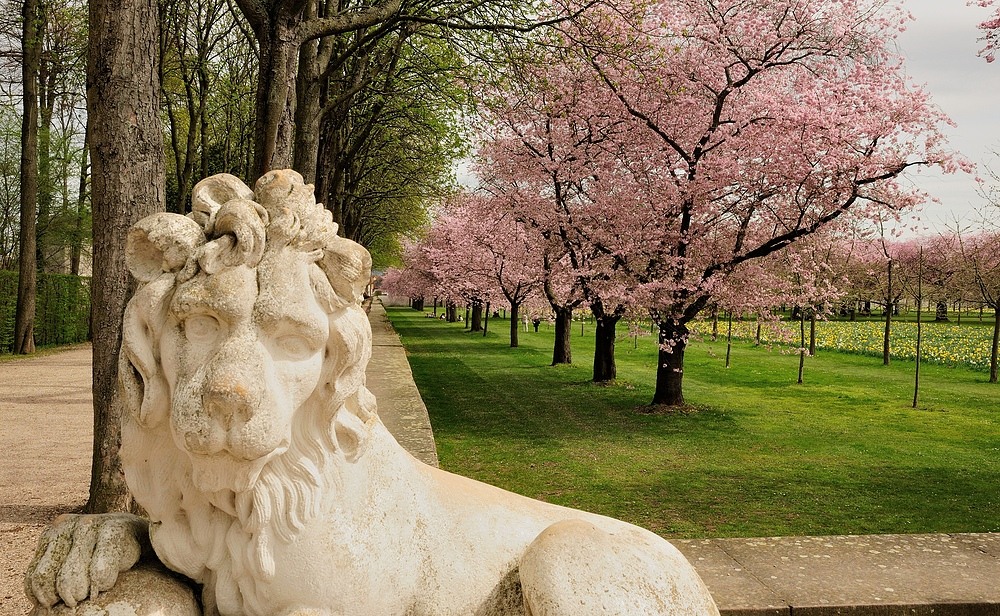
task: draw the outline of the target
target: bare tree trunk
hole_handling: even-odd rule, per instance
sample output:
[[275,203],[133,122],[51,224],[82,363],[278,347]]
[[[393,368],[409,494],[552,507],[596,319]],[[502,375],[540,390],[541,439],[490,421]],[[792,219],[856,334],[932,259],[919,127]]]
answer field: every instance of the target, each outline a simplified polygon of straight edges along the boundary
[[256,178],[273,169],[292,167],[295,126],[296,82],[298,67],[299,45],[296,40],[296,32],[302,17],[301,12],[288,14],[280,8],[278,14],[268,26],[266,32],[258,32],[258,37],[261,63],[259,73],[256,100],[256,117],[253,172]]
[[616,326],[621,317],[613,315],[595,316],[596,325],[593,370],[593,382],[609,382],[616,379],[617,373],[615,356]]
[[572,364],[572,359],[571,348],[572,308],[567,308],[553,307],[555,314],[555,336],[552,365],[563,364]]
[[920,251],[918,274],[918,285],[916,303],[917,301],[917,315],[916,319],[917,331],[915,354],[915,363],[914,392],[912,404],[912,408],[917,408],[919,391],[920,375],[921,350],[922,336],[922,288],[923,266],[923,249],[921,246]]
[[38,84],[42,47],[42,0],[25,0],[23,6],[23,38],[24,56],[22,66],[23,107],[20,170],[21,175],[19,276],[15,326],[14,352],[21,354],[33,353],[35,349],[34,338],[34,327],[37,286],[37,243],[36,233],[38,197]]
[[730,369],[731,363],[731,347],[733,323],[732,314],[730,310],[727,314],[727,331],[726,346],[725,367]]
[[817,318],[816,309],[812,308],[810,316],[810,326],[809,349],[809,356],[815,356],[816,352],[816,332]]
[[511,302],[510,315],[510,348],[516,348],[519,344],[519,323],[520,319],[519,315],[520,309],[520,303],[515,302]]
[[[39,101],[37,135],[37,198],[36,247],[36,270],[43,272],[49,270],[47,245],[51,240],[48,235],[49,229],[53,219],[52,207],[54,195],[54,186],[51,166],[52,152],[51,126],[55,102],[54,85],[55,72],[47,62],[40,62],[38,76],[38,89],[37,95]],[[39,19],[42,29],[46,24],[46,14],[45,0],[42,0]]]
[[[312,41],[302,46],[299,55],[299,63],[297,81],[295,124],[293,163],[294,169],[301,173],[306,183],[315,183],[317,178],[317,165],[320,139],[321,95],[320,71],[318,54],[320,42]],[[310,11],[315,9],[311,6]]]
[[90,494],[86,509],[90,512],[130,510],[134,507],[121,470],[119,451],[123,403],[117,391],[117,373],[124,309],[136,286],[126,270],[124,249],[127,232],[136,221],[165,207],[163,147],[159,117],[158,40],[157,0],[91,0],[89,7],[89,33],[87,80],[88,122],[92,160],[92,186],[94,267],[92,283],[92,324],[93,338],[94,448]]
[[682,383],[683,383],[684,358],[687,342],[688,330],[685,324],[669,318],[660,322],[658,336],[659,348],[655,390],[651,405],[679,406],[684,404]]
[[472,313],[470,326],[470,330],[474,332],[479,332],[483,330],[482,324],[483,306],[482,302],[478,300],[474,300],[472,303]]

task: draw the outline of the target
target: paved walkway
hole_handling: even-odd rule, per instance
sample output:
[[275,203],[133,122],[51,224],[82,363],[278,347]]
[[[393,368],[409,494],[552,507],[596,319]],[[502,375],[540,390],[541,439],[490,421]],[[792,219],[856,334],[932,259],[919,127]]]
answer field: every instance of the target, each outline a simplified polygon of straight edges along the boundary
[[695,566],[724,614],[747,615],[832,616],[836,614],[899,616],[931,615],[940,616],[994,616],[1000,614],[1000,534],[985,534],[800,537],[745,539],[721,539],[673,542]]
[[369,314],[373,334],[372,357],[366,373],[368,387],[376,397],[380,418],[399,443],[419,460],[438,467],[438,459],[427,410],[414,382],[407,357],[399,337],[386,317],[385,309],[381,302],[374,301]]

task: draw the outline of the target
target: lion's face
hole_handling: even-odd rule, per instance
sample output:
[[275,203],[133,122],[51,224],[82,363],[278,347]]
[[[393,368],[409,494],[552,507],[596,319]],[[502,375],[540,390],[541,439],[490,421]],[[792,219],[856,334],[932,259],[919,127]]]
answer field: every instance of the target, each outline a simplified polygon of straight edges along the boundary
[[319,270],[298,251],[286,250],[267,255],[256,269],[240,266],[189,281],[178,288],[168,308],[168,324],[162,336],[160,354],[163,359],[163,372],[171,392],[170,427],[176,444],[191,455],[195,484],[204,490],[247,489],[267,460],[286,451],[290,443],[293,416],[321,382],[330,319],[315,298],[310,281],[310,268]]
[[[134,426],[169,441],[190,463],[190,479],[201,492],[246,493],[273,459],[283,459],[304,424],[297,416],[307,417],[315,426],[305,431],[307,438],[329,438],[332,447],[348,458],[363,439],[364,424],[357,416],[370,415],[356,398],[363,393],[365,355],[363,327],[368,326],[358,302],[369,275],[370,257],[362,247],[336,235],[337,226],[297,173],[277,170],[260,179],[256,194],[232,176],[213,176],[195,186],[191,216],[162,213],[145,218],[130,231],[127,255],[130,270],[141,284],[126,312],[120,380]],[[127,451],[137,456],[131,469],[150,464],[142,451],[130,446]]]

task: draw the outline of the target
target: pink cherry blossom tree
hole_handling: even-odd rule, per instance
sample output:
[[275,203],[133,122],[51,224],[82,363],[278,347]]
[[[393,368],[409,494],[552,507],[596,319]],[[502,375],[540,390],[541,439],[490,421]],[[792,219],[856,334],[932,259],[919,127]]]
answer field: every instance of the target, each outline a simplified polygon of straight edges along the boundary
[[535,238],[542,257],[543,290],[556,316],[556,336],[553,364],[571,362],[569,329],[574,308],[588,305],[596,321],[593,381],[608,381],[617,377],[614,353],[617,326],[633,301],[634,278],[622,267],[623,259],[634,250],[634,245],[645,241],[646,229],[655,225],[644,203],[649,192],[637,170],[647,157],[630,136],[635,122],[622,111],[588,66],[561,52],[548,49],[533,63],[521,63],[517,76],[485,94],[491,113],[482,131],[490,135],[480,150],[479,175],[484,185]]
[[562,31],[568,50],[587,62],[618,106],[633,121],[632,142],[646,144],[645,166],[659,171],[646,196],[656,232],[632,255],[618,259],[621,269],[637,281],[636,299],[649,307],[659,329],[660,348],[653,404],[682,405],[683,362],[690,321],[709,304],[714,290],[741,264],[770,255],[844,217],[870,219],[902,213],[925,197],[898,176],[913,166],[936,165],[951,173],[962,165],[946,148],[939,126],[947,121],[922,90],[907,78],[892,41],[908,19],[898,3],[869,0],[662,0],[589,13]]
[[497,203],[495,198],[483,192],[465,192],[458,195],[449,206],[448,212],[437,220],[436,225],[451,227],[449,236],[453,250],[469,256],[464,265],[466,277],[477,281],[478,294],[493,297],[499,295],[506,299],[510,307],[510,347],[518,347],[518,328],[521,306],[534,294],[538,292],[542,277],[542,264],[533,236],[512,214]]

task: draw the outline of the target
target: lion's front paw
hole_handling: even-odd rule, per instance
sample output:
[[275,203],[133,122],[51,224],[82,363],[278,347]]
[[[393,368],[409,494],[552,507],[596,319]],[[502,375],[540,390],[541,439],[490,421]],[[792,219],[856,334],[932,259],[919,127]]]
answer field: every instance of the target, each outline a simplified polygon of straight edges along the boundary
[[41,536],[35,556],[25,576],[25,589],[29,598],[44,607],[51,607],[60,601],[71,607],[83,600],[111,588],[116,581],[120,572],[130,569],[139,559],[148,543],[148,526],[146,520],[130,514],[102,514],[98,515],[61,515]]

